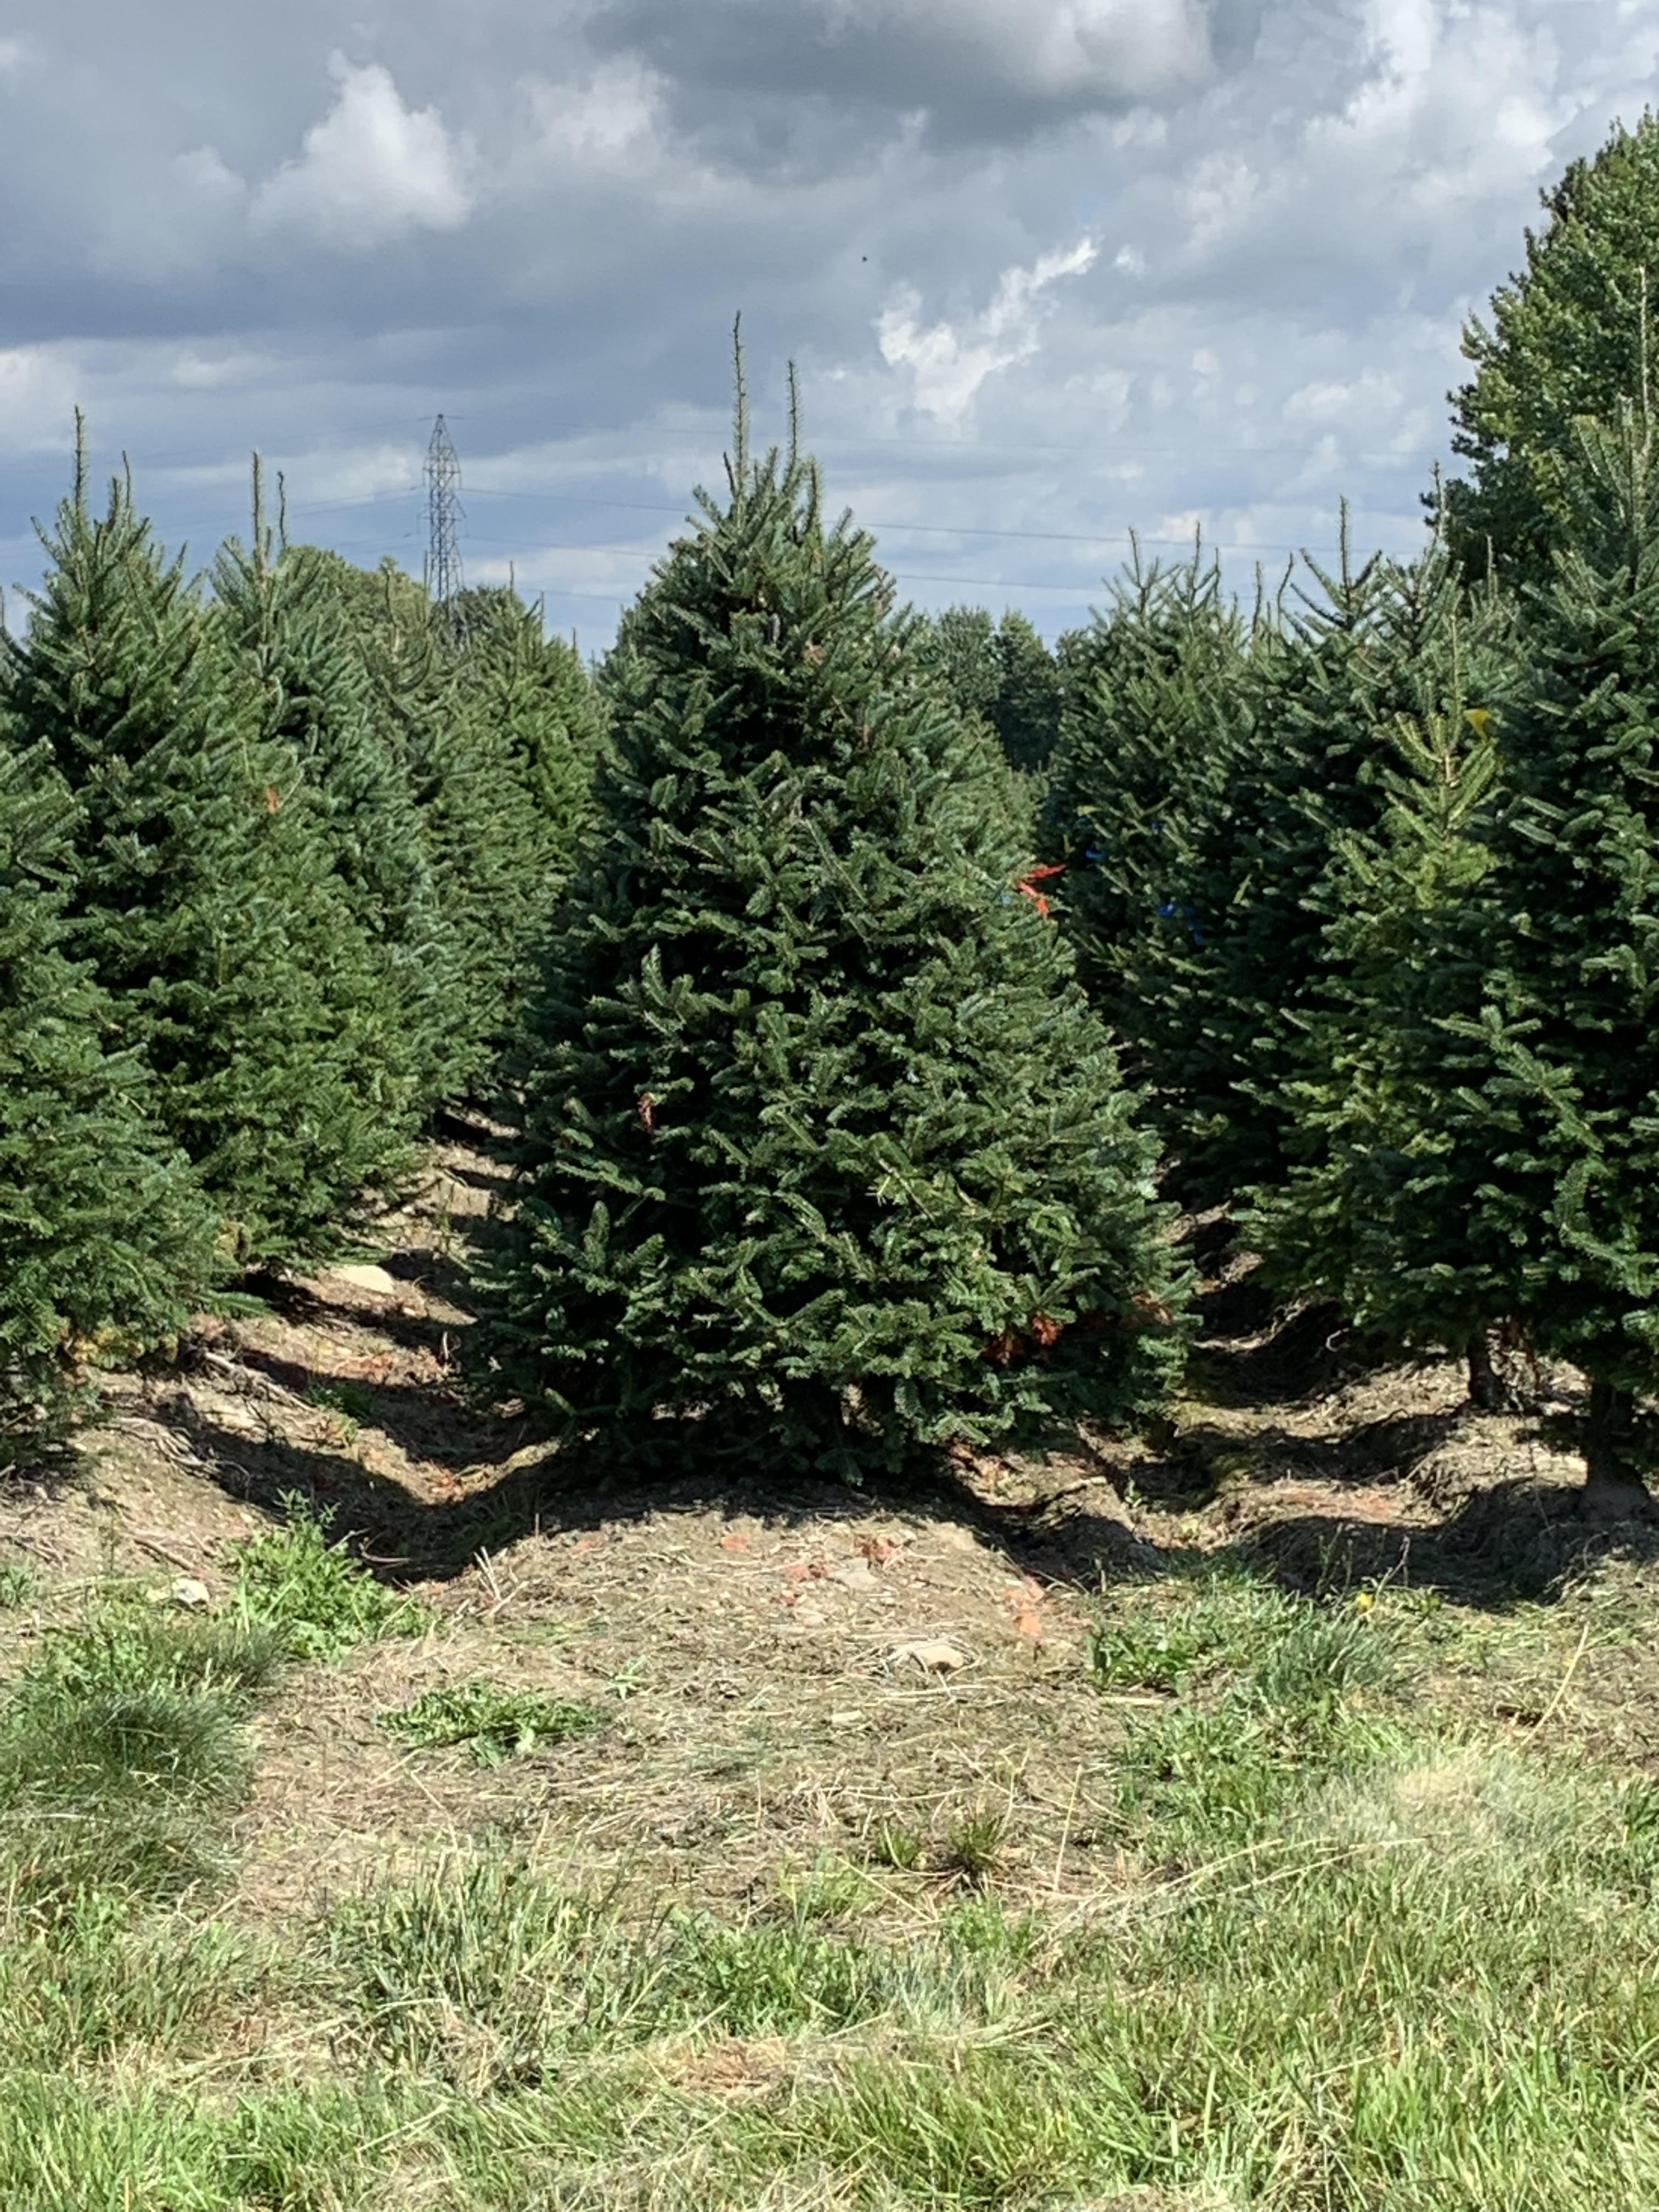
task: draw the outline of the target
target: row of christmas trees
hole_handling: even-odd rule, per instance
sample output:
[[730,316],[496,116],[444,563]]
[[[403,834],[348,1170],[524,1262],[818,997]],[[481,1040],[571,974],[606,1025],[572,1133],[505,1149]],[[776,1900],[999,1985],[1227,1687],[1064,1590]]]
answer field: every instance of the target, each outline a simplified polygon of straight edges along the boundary
[[[655,1445],[860,1468],[924,1445],[1028,1435],[1075,1415],[1129,1420],[1159,1401],[1179,1364],[1185,1288],[1170,1201],[1226,1206],[1289,1292],[1329,1297],[1382,1340],[1464,1347],[1484,1395],[1497,1332],[1575,1359],[1589,1376],[1592,1491],[1641,1498],[1639,1402],[1659,1376],[1659,1078],[1652,1034],[1659,970],[1659,501],[1641,255],[1659,211],[1659,135],[1646,123],[1568,175],[1462,402],[1470,480],[1451,489],[1423,560],[1342,564],[1241,611],[1203,562],[1132,574],[1056,664],[1022,624],[902,613],[866,536],[823,515],[817,470],[795,450],[751,458],[743,404],[729,477],[628,613],[604,676],[611,726],[562,902],[550,911],[588,793],[580,684],[509,600],[482,607],[467,655],[446,654],[419,592],[301,550],[228,549],[203,599],[158,561],[119,484],[106,519],[65,507],[44,602],[6,663],[6,991],[40,1016],[4,1075],[0,1174],[17,1252],[96,1255],[38,1306],[6,1294],[13,1372],[117,1319],[153,1336],[198,1267],[204,1196],[220,1248],[252,1260],[302,1248],[436,1100],[478,1079],[538,937],[513,1062],[523,1127],[515,1199],[481,1286],[492,1383],[638,1454]],[[1564,410],[1548,353],[1577,319],[1602,331],[1601,416]]]
[[469,594],[465,651],[450,651],[422,588],[390,567],[371,575],[316,549],[279,543],[265,522],[257,471],[251,540],[227,544],[202,581],[162,555],[123,478],[94,506],[82,447],[72,490],[44,540],[48,571],[24,632],[0,646],[0,1433],[31,1429],[90,1355],[162,1340],[228,1274],[318,1251],[364,1188],[396,1176],[422,1122],[487,1076],[586,811],[599,718],[582,664],[508,592]]
[[630,615],[612,672],[613,744],[599,782],[599,823],[532,1005],[519,1206],[499,1249],[485,1336],[506,1378],[577,1425],[687,1448],[660,1416],[687,1413],[701,1446],[856,1468],[924,1443],[1020,1435],[1080,1413],[1122,1421],[1154,1404],[1178,1362],[1184,1289],[1166,1200],[1224,1207],[1289,1297],[1328,1299],[1383,1343],[1466,1351],[1475,1395],[1492,1401],[1496,1334],[1576,1362],[1592,1380],[1588,1468],[1597,1508],[1642,1500],[1638,1407],[1659,1370],[1659,453],[1650,425],[1629,410],[1615,428],[1583,426],[1574,503],[1547,585],[1469,584],[1440,543],[1413,564],[1372,559],[1242,612],[1203,562],[1132,574],[1066,658],[1058,746],[1036,793],[940,672],[940,627],[899,615],[866,538],[823,521],[812,466],[793,458],[733,463],[730,495],[672,555]]
[[532,1006],[519,1205],[499,1254],[484,1341],[526,1396],[640,1446],[679,1411],[703,1444],[859,1466],[915,1444],[1016,1435],[1080,1413],[1123,1420],[1155,1401],[1178,1362],[1184,1290],[1168,1201],[1224,1207],[1288,1296],[1328,1299],[1380,1343],[1464,1352],[1476,1398],[1496,1396],[1495,1341],[1572,1359],[1589,1376],[1588,1496],[1598,1508],[1645,1504],[1641,1410],[1659,1365],[1659,489],[1644,260],[1659,214],[1659,132],[1650,118],[1567,173],[1520,277],[1467,343],[1479,374],[1456,400],[1468,477],[1434,495],[1438,530],[1421,560],[1308,567],[1246,611],[1203,560],[1127,575],[1103,614],[1050,657],[1026,623],[960,609],[930,623],[897,614],[867,539],[823,521],[811,465],[736,452],[727,497],[670,556],[626,623],[611,672],[616,720],[592,844]]

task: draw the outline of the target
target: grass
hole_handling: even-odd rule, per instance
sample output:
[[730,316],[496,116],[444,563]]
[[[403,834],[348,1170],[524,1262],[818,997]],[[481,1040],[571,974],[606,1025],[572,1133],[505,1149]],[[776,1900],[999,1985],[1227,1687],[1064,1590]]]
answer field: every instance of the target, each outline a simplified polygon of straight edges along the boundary
[[434,1688],[402,1708],[380,1715],[381,1724],[415,1747],[430,1748],[466,1745],[478,1765],[493,1767],[510,1757],[526,1756],[590,1733],[603,1725],[605,1717],[592,1707],[532,1690],[512,1691],[481,1680]]
[[82,1625],[51,1632],[15,1681],[0,1720],[0,1858],[12,1903],[46,1914],[73,1910],[88,1893],[128,1900],[167,1901],[211,1877],[220,1864],[223,1819],[245,1790],[252,1765],[243,1723],[253,1697],[270,1682],[278,1656],[274,1638],[258,1627],[159,1614],[140,1602],[105,1601]]
[[[0,2202],[24,2212],[145,2204],[162,2212],[1630,2212],[1659,2199],[1659,1789],[1530,1725],[1492,1727],[1443,1691],[1454,1663],[1482,1680],[1505,1635],[1541,1670],[1539,1616],[1469,1621],[1395,1589],[1297,1598],[1243,1577],[1120,1583],[1104,1599],[1091,1663],[1103,1714],[1122,1716],[1092,1880],[1017,1895],[1018,1803],[886,1823],[852,1857],[828,1850],[720,1915],[627,1874],[598,1888],[547,1860],[530,1834],[479,1838],[374,1881],[272,1931],[215,1917],[205,1884],[253,1753],[248,1727],[282,1658],[404,1624],[392,1594],[338,1597],[355,1569],[319,1522],[300,1518],[245,1554],[242,1591],[224,1619],[182,1619],[106,1590],[30,1652],[0,1723]],[[396,1717],[412,1741],[520,1743],[528,1696],[474,1681],[432,1694]],[[1593,1591],[1553,1627],[1556,1679],[1561,1636],[1595,1616]],[[1619,1635],[1644,1616],[1627,1589]]]
[[304,1660],[332,1660],[360,1643],[389,1636],[419,1634],[427,1619],[417,1603],[372,1578],[354,1559],[345,1540],[330,1540],[333,1510],[313,1505],[295,1493],[283,1498],[286,1522],[260,1532],[240,1549],[234,1602],[240,1615],[248,1625],[275,1632],[289,1656]]

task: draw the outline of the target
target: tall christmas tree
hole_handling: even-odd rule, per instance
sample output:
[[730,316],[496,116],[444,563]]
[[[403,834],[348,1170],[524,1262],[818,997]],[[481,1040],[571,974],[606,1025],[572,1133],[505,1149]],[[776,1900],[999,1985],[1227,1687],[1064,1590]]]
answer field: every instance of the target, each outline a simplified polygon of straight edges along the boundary
[[529,1018],[526,1124],[486,1334],[506,1378],[532,1402],[647,1446],[656,1413],[694,1414],[708,1446],[855,1472],[924,1445],[1017,1435],[1065,1415],[1126,1419],[1158,1400],[1177,1358],[1174,1261],[1152,1184],[1155,1153],[1028,872],[996,748],[949,707],[862,533],[823,521],[817,469],[794,453],[750,459],[741,404],[729,492],[669,554],[628,624],[597,849],[580,876]]
[[[1136,1056],[1167,1087],[1181,1087],[1176,1069],[1158,1063],[1158,1030],[1170,970],[1202,959],[1221,922],[1200,879],[1215,868],[1210,848],[1222,841],[1218,824],[1248,721],[1246,629],[1212,559],[1143,566],[1138,555],[1089,629],[1063,640],[1066,701],[1059,745],[1051,761],[1044,821],[1045,852],[1065,870],[1063,909],[1091,996]],[[1160,972],[1153,978],[1142,975],[1150,959]]]
[[1472,1094],[1488,1165],[1479,1188],[1476,1233],[1503,1261],[1506,1307],[1541,1350],[1573,1360],[1589,1377],[1587,1503],[1595,1511],[1653,1510],[1642,1479],[1652,1455],[1638,1417],[1640,1398],[1659,1386],[1659,453],[1650,413],[1628,408],[1618,428],[1582,426],[1571,552],[1558,553],[1553,585],[1529,596],[1523,611],[1525,679],[1499,730],[1509,795],[1492,830],[1493,857],[1481,909],[1486,932],[1486,1006],[1465,1031],[1490,1068]]
[[467,646],[459,676],[469,714],[503,734],[515,772],[539,821],[545,845],[538,864],[562,876],[591,814],[593,777],[605,725],[599,695],[573,644],[546,634],[540,607],[526,605],[511,588],[489,586],[471,588],[461,596],[459,615]]
[[985,723],[996,735],[1010,763],[1026,772],[1044,769],[1059,733],[1062,678],[1054,656],[1026,617],[1011,609],[997,625],[984,609],[958,605],[924,621],[919,629],[917,651],[923,660],[935,668],[957,708]]
[[1063,696],[1061,674],[1054,656],[1026,617],[1011,609],[1004,614],[997,633],[998,686],[990,719],[1008,761],[1018,769],[1038,775],[1047,769],[1059,736]]
[[143,1066],[131,1054],[106,1055],[102,1038],[110,1010],[94,982],[63,953],[63,874],[71,805],[37,747],[26,756],[12,750],[0,722],[0,1462],[30,1445],[73,1402],[79,1369],[87,1358],[143,1349],[179,1329],[212,1277],[212,1219],[184,1161],[145,1112],[149,1088]]
[[1065,910],[1097,1002],[1129,1043],[1133,1072],[1147,1079],[1183,1197],[1209,1206],[1282,1179],[1290,1119],[1285,1089],[1326,970],[1321,889],[1340,838],[1374,831],[1382,802],[1378,775],[1400,714],[1442,713],[1455,684],[1452,643],[1462,585],[1441,554],[1413,566],[1346,558],[1334,574],[1309,566],[1310,587],[1244,623],[1204,563],[1128,579],[1096,636],[1072,648],[1066,731],[1051,777],[1049,817],[1054,857],[1066,863]]
[[401,1125],[433,1102],[446,1019],[435,985],[442,958],[441,908],[404,766],[376,726],[370,678],[330,559],[312,547],[279,543],[265,520],[260,465],[255,457],[251,543],[227,542],[212,569],[215,613],[249,688],[261,735],[290,751],[315,802],[316,829],[344,903],[370,950],[375,970],[377,1031],[373,1043],[388,1120]]
[[1281,1099],[1290,1122],[1285,1180],[1259,1191],[1240,1220],[1242,1236],[1262,1250],[1271,1277],[1291,1294],[1333,1301],[1355,1325],[1404,1349],[1452,1348],[1467,1354],[1471,1399],[1491,1407],[1502,1396],[1490,1346],[1494,1324],[1511,1319],[1507,1240],[1492,1237],[1480,1195],[1493,1170],[1489,1129],[1470,1089],[1486,1079],[1492,1063],[1476,1025],[1486,998],[1484,909],[1492,865],[1491,814],[1500,791],[1497,713],[1486,705],[1398,720],[1377,775],[1382,816],[1372,833],[1338,833],[1331,865],[1314,896],[1325,924],[1321,969],[1291,1048]]
[[[505,714],[498,682],[499,620],[486,595],[468,594],[471,606],[489,614],[477,659],[456,645],[420,586],[388,562],[374,575],[355,572],[346,593],[372,684],[380,742],[404,763],[420,838],[435,884],[443,927],[442,950],[433,972],[442,1021],[438,1095],[454,1101],[491,1087],[500,1050],[558,897],[580,817],[557,833],[541,801],[551,798],[553,736],[550,726],[533,731]],[[548,779],[538,793],[527,756],[540,738],[548,741],[540,763]]]
[[82,450],[73,490],[43,541],[50,566],[26,638],[8,643],[3,688],[18,745],[42,745],[74,799],[65,947],[107,993],[112,1042],[141,1054],[153,1074],[155,1114],[191,1159],[222,1216],[225,1246],[244,1261],[277,1260],[313,1247],[363,1182],[386,1172],[401,1154],[402,1084],[387,1084],[375,1049],[380,1022],[374,960],[333,878],[318,799],[290,750],[261,734],[246,684],[178,563],[162,559],[124,480],[116,479],[101,517],[89,509]]

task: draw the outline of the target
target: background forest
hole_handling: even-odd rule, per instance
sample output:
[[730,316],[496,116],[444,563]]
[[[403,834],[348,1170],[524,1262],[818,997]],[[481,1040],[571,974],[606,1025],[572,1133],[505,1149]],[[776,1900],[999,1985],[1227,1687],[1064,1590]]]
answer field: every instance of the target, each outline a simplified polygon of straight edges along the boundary
[[1588,1508],[1645,1512],[1646,1398],[1659,1379],[1659,1078],[1651,1027],[1659,955],[1659,540],[1646,255],[1659,223],[1659,128],[1649,117],[1565,175],[1516,276],[1466,338],[1473,376],[1454,398],[1462,477],[1433,489],[1422,555],[1300,563],[1238,605],[1201,547],[1176,565],[1131,564],[1090,625],[1049,647],[1018,616],[907,612],[851,519],[831,520],[799,444],[753,454],[743,399],[725,493],[704,502],[592,672],[509,590],[472,591],[443,608],[392,564],[368,574],[273,526],[256,467],[251,526],[196,577],[155,544],[128,479],[94,488],[82,463],[45,540],[49,574],[0,664],[0,1435],[31,1452],[100,1364],[161,1353],[202,1304],[328,1249],[447,1105],[483,1101],[514,1126],[515,1188],[480,1276],[479,1386],[641,1458],[665,1449],[869,1474],[949,1443],[1037,1443],[1079,1417],[1121,1425],[1155,1416],[1180,1373],[1193,1224],[1227,1223],[1289,1301],[1322,1301],[1385,1346],[1458,1348],[1480,1404],[1523,1387],[1528,1358],[1565,1358],[1584,1375]]

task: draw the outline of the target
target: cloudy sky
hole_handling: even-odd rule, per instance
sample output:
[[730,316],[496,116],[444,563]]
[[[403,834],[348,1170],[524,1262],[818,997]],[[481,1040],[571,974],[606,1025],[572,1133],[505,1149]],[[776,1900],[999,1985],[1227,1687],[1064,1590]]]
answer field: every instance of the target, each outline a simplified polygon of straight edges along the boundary
[[1297,545],[1329,549],[1344,495],[1363,544],[1415,544],[1419,495],[1445,444],[1460,325],[1517,262],[1539,189],[1659,92],[1659,9],[1642,0],[0,0],[0,580],[37,571],[31,523],[64,489],[74,404],[86,408],[100,468],[126,454],[163,534],[202,557],[244,517],[249,448],[285,472],[293,528],[369,563],[387,551],[419,570],[425,539],[421,459],[435,412],[446,412],[465,467],[466,572],[545,592],[549,621],[599,647],[719,457],[729,415],[729,325],[743,311],[761,428],[778,425],[785,361],[799,363],[809,441],[916,601],[1020,605],[1049,635],[1081,618],[1136,528],[1153,550],[1205,529],[1240,580]]

